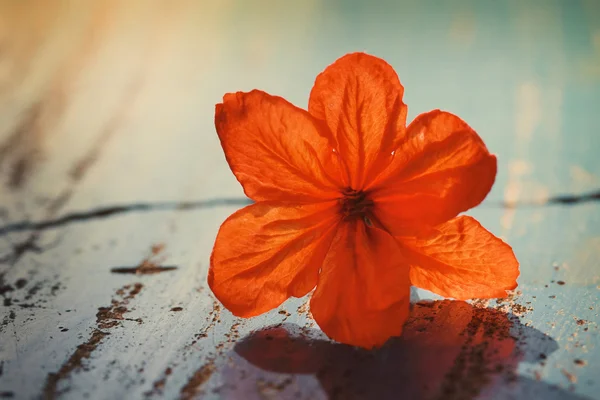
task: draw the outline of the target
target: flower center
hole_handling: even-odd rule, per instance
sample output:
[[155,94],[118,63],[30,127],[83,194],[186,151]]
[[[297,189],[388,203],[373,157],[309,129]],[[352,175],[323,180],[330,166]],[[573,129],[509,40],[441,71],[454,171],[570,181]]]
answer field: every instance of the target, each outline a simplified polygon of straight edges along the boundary
[[373,202],[364,191],[357,191],[351,188],[347,188],[342,191],[343,196],[340,200],[341,207],[340,211],[344,218],[344,219],[359,218],[369,221],[369,214],[373,206]]

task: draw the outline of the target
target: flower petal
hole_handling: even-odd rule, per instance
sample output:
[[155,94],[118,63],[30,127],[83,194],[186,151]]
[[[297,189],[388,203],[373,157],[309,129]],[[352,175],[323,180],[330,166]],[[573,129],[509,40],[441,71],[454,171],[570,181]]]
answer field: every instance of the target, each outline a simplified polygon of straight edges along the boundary
[[318,277],[318,272],[334,234],[337,221],[335,202],[321,203],[310,205],[288,206],[277,203],[260,202],[241,209],[228,218],[221,226],[211,256],[208,283],[215,296],[235,315],[242,317],[250,317],[258,315],[277,307],[290,296],[302,297],[315,287]]
[[[234,174],[242,185],[247,196],[256,201],[280,200],[291,201],[309,201],[317,199],[331,199],[337,196],[342,185],[336,181],[340,174],[330,165],[334,154],[327,138],[321,135],[317,126],[318,122],[305,111],[278,97],[256,90],[248,93],[225,94],[222,104],[216,104],[215,125],[227,160]],[[327,162],[327,170],[322,166]]]
[[408,126],[406,134],[395,153],[392,163],[376,180],[370,189],[376,205],[374,214],[384,225],[389,226],[393,234],[394,224],[398,226],[417,223],[423,223],[433,226],[446,221],[479,204],[486,196],[494,183],[497,168],[496,157],[490,154],[480,137],[464,121],[452,114],[436,110],[419,116]]
[[494,298],[506,296],[506,291],[516,289],[519,272],[519,266],[511,247],[485,229],[473,217],[463,216],[451,220],[437,227],[439,234],[435,237],[424,239],[410,239],[404,238],[400,240],[405,255],[411,264],[410,277],[412,285],[428,290],[443,296],[463,300],[474,298]]
[[407,108],[402,99],[404,90],[393,68],[383,60],[363,53],[355,53],[344,56],[328,67],[318,76],[310,95],[309,112],[315,117],[325,122],[331,131],[337,152],[346,168],[346,184],[359,191],[371,179],[379,174],[391,161],[391,154],[395,147],[397,138],[402,136],[405,128]]
[[323,264],[316,289],[311,300],[311,312],[319,326],[330,338],[343,343],[369,348],[382,345],[391,337],[400,335],[404,322],[408,315],[410,286],[407,264],[403,263],[397,243],[390,235],[380,229],[366,228],[364,223],[357,221],[343,222],[339,227]]

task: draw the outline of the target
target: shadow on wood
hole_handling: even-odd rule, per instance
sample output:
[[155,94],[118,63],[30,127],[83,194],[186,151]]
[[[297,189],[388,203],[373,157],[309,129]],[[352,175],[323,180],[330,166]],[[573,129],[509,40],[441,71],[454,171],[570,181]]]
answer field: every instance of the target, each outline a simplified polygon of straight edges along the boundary
[[[329,398],[358,399],[471,399],[480,395],[484,398],[510,398],[512,393],[529,393],[536,398],[553,399],[578,399],[582,398],[557,387],[516,375],[519,362],[538,362],[559,347],[553,339],[537,330],[521,324],[517,318],[491,308],[477,308],[465,302],[445,300],[415,304],[402,336],[391,340],[380,349],[368,351],[328,341],[318,331],[289,324],[267,328],[250,334],[236,345],[234,353],[263,370],[285,374],[314,374]],[[223,376],[235,380],[235,368]],[[281,385],[282,397],[299,395],[285,392]],[[234,355],[233,360],[245,364],[240,358]],[[277,390],[278,385],[271,385],[271,390]]]

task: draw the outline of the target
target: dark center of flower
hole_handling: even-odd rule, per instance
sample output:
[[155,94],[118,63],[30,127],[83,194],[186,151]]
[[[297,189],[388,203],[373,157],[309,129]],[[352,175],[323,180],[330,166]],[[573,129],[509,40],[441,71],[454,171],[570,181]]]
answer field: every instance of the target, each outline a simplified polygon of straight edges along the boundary
[[340,211],[344,218],[344,219],[361,218],[369,225],[371,224],[369,216],[371,210],[373,206],[373,202],[365,192],[355,190],[351,188],[345,188],[342,193],[343,197],[340,200],[341,207]]

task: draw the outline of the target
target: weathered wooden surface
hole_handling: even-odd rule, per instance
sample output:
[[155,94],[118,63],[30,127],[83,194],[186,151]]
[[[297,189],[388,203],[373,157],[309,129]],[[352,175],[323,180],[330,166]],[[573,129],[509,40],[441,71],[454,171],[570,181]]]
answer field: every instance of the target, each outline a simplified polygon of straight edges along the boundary
[[[76,2],[0,1],[0,179],[0,398],[213,398],[236,399],[283,398],[401,398],[600,399],[599,297],[600,287],[600,210],[598,206],[600,134],[600,3],[596,1],[462,1],[316,2],[273,2],[130,1]],[[406,88],[410,117],[434,108],[451,110],[471,123],[499,159],[498,181],[488,199],[471,214],[513,246],[523,268],[518,291],[505,302],[437,302],[416,305],[403,337],[370,354],[325,340],[307,312],[304,299],[289,300],[281,309],[250,320],[235,319],[214,300],[205,282],[210,251],[220,222],[247,201],[225,162],[212,123],[214,106],[225,92],[261,88],[304,107],[315,75],[344,53],[363,49],[393,64]],[[414,291],[414,299],[435,299],[429,292]]]

